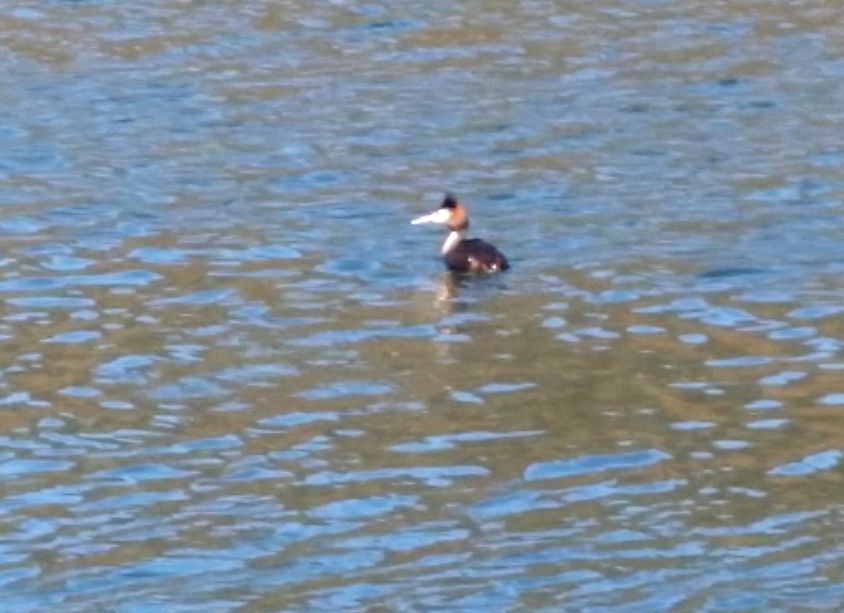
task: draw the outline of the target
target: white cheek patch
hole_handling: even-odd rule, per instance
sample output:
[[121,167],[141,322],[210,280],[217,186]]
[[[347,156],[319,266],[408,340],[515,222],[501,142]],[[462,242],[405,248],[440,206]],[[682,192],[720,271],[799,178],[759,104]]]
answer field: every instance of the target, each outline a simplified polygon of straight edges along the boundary
[[451,217],[451,210],[444,208],[440,208],[432,214],[434,217],[434,223],[443,224],[447,223]]

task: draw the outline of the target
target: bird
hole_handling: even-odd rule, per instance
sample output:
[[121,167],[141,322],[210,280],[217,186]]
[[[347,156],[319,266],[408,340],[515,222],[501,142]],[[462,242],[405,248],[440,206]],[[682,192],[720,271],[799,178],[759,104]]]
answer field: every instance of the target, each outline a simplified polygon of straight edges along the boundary
[[413,219],[410,224],[436,223],[446,226],[448,233],[441,249],[444,264],[449,271],[461,273],[490,273],[506,271],[510,267],[507,258],[493,245],[483,240],[475,238],[465,238],[469,225],[468,215],[466,209],[453,194],[447,193],[441,203],[439,208],[432,213]]

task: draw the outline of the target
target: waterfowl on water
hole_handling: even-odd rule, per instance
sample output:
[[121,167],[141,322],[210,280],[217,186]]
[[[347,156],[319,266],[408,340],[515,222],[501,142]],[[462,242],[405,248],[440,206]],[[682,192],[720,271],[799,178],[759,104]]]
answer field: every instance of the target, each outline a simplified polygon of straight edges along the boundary
[[487,273],[504,271],[509,268],[508,260],[495,246],[480,239],[470,239],[464,238],[470,224],[465,207],[452,194],[447,194],[438,209],[432,213],[417,218],[411,221],[412,224],[432,223],[447,225],[448,233],[442,246],[441,253],[446,266],[450,271],[466,273]]

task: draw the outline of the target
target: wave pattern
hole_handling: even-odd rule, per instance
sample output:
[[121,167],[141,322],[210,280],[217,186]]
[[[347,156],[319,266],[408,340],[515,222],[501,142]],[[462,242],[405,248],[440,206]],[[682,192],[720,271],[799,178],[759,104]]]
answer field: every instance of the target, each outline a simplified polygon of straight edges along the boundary
[[[844,95],[835,8],[821,3],[649,3],[638,6],[533,2],[455,4],[258,2],[241,4],[54,2],[0,10],[7,87],[0,95],[0,302],[0,482],[0,586],[4,611],[515,610],[835,610],[844,597],[840,532],[844,341],[840,206]],[[469,281],[442,276],[433,235],[406,222],[434,204],[446,187],[466,196],[476,226],[509,253],[514,270],[501,278]]]

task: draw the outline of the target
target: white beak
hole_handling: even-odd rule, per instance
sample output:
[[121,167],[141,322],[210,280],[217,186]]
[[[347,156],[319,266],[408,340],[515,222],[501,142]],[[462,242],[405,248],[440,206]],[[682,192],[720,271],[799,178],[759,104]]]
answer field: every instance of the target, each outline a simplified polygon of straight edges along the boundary
[[416,218],[411,221],[411,224],[417,225],[418,224],[429,223],[444,224],[449,220],[451,213],[449,209],[445,208],[440,208],[432,213]]

